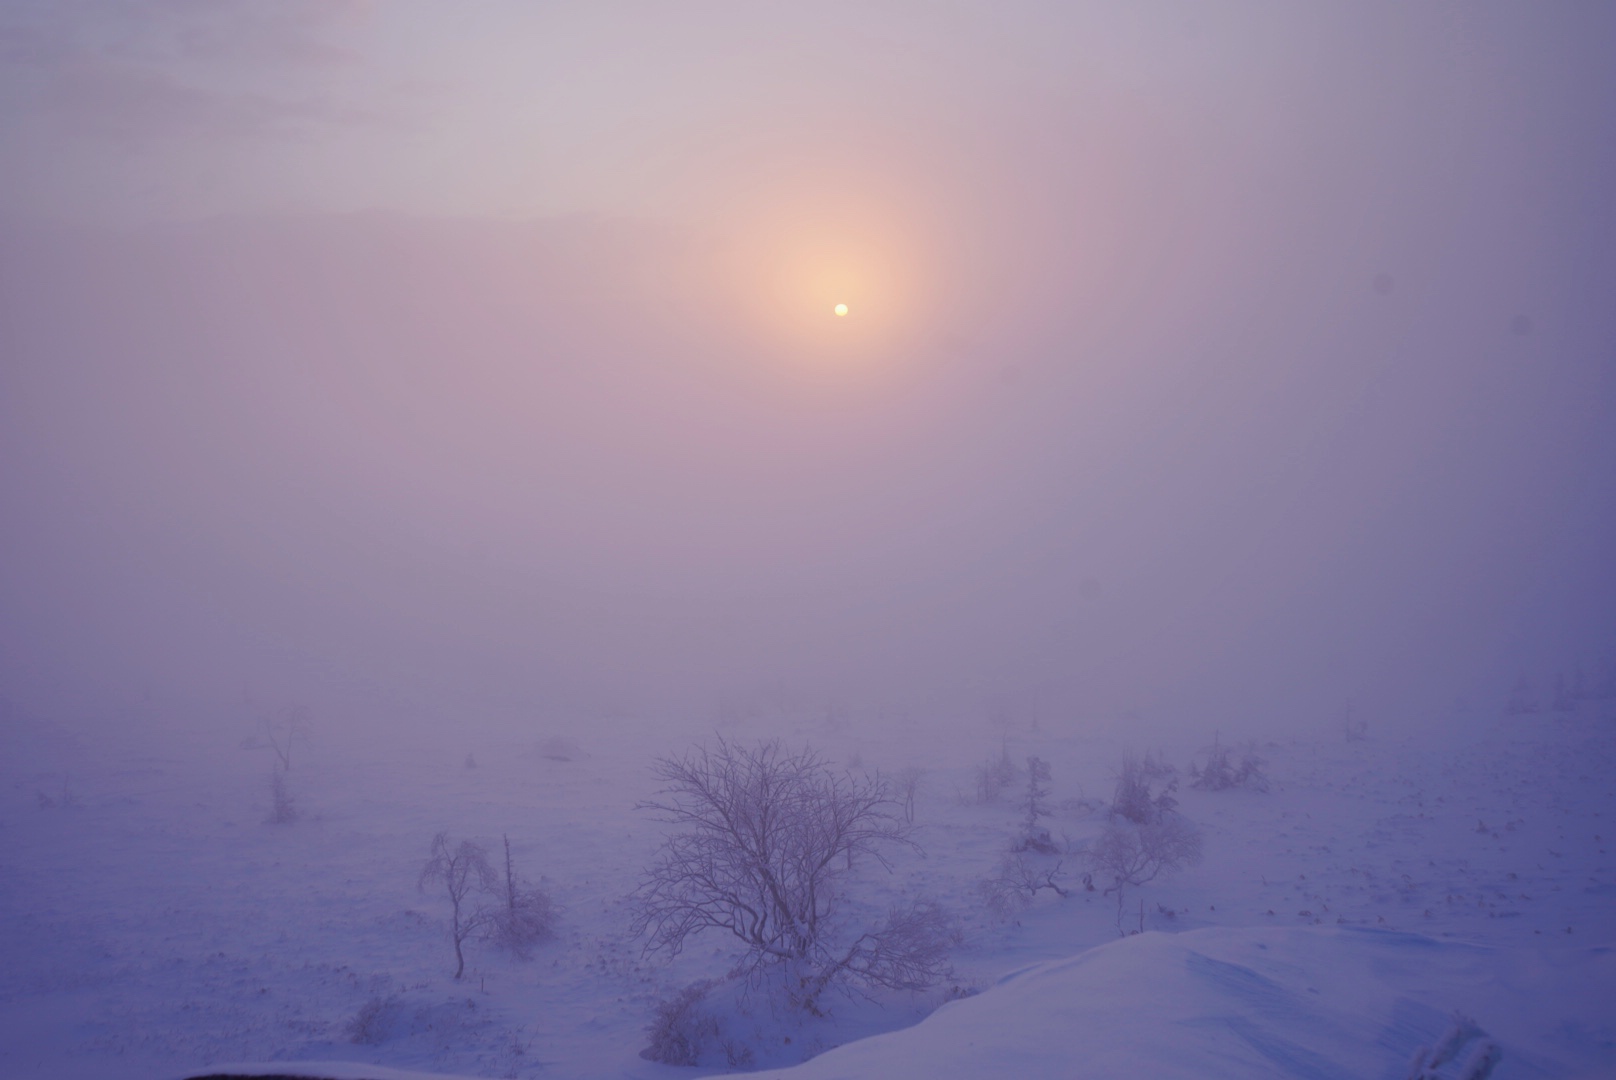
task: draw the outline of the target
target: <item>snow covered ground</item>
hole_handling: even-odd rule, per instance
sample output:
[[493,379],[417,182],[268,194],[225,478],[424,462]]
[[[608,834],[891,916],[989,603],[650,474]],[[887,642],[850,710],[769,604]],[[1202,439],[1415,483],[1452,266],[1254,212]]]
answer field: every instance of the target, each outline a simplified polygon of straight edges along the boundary
[[[1182,812],[1207,833],[1202,863],[1128,894],[1125,926],[1148,932],[1119,940],[1112,900],[1084,889],[1075,859],[1063,866],[1069,898],[1045,892],[1019,917],[995,917],[979,892],[1018,829],[1013,802],[975,802],[975,768],[1007,744],[1013,759],[1037,753],[1053,764],[1054,837],[1080,846],[1105,824],[1083,800],[1104,796],[1123,751],[1158,747],[1181,768],[1212,734],[1179,746],[1131,722],[988,722],[903,713],[765,710],[720,722],[727,738],[780,734],[858,769],[922,768],[916,817],[922,850],[857,874],[853,914],[877,912],[902,896],[937,899],[962,920],[955,981],[924,996],[837,1000],[823,1022],[757,1021],[756,1065],[781,1068],[833,1047],[793,1073],[804,1077],[917,1075],[1402,1077],[1415,1047],[1439,1041],[1454,1009],[1469,1015],[1505,1053],[1498,1077],[1616,1075],[1616,755],[1616,703],[1603,700],[1571,714],[1457,718],[1407,734],[1370,725],[1368,739],[1348,742],[1337,729],[1259,747],[1274,785],[1270,793],[1179,791]],[[384,742],[343,734],[378,729],[320,709],[288,775],[302,816],[292,825],[268,825],[270,759],[245,708],[234,717],[156,702],[114,720],[8,716],[0,765],[0,1057],[7,1077],[179,1077],[225,1062],[330,1061],[476,1076],[660,1078],[700,1074],[638,1057],[655,1003],[692,980],[721,974],[734,956],[723,940],[703,940],[672,964],[645,959],[627,932],[628,895],[662,834],[633,804],[651,793],[650,760],[714,732],[712,720],[458,721],[402,729]],[[440,829],[495,845],[509,834],[521,871],[543,882],[563,911],[558,935],[527,960],[471,943],[465,979],[454,981],[446,900],[416,887],[429,842]]]

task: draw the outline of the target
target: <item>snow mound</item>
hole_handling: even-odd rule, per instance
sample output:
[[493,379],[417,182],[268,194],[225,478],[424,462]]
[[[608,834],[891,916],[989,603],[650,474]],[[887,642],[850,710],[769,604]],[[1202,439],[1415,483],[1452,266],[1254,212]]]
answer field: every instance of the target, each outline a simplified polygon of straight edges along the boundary
[[[1555,956],[1439,941],[1412,934],[1345,929],[1206,929],[1179,934],[1146,933],[1092,949],[1075,957],[1020,969],[980,995],[947,1004],[917,1026],[847,1044],[796,1067],[750,1074],[799,1080],[882,1080],[899,1075],[942,1080],[1004,1076],[1069,1080],[1286,1077],[1313,1080],[1405,1080],[1418,1051],[1439,1045],[1453,1032],[1455,1012],[1474,1018],[1486,1035],[1470,1034],[1454,1056],[1457,1064],[1495,1042],[1502,1051],[1501,1077],[1609,1076],[1616,1065],[1616,1020],[1608,1003],[1616,1000],[1616,956],[1608,949],[1569,951]],[[1580,989],[1583,1015],[1566,1015],[1567,988]]]

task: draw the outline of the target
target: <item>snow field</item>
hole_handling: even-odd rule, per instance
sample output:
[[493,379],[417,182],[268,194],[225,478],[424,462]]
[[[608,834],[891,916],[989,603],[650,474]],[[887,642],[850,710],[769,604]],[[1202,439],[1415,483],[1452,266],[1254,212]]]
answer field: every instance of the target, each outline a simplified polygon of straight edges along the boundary
[[[693,1073],[638,1058],[655,1003],[694,979],[722,976],[735,954],[724,940],[704,938],[672,964],[646,959],[625,935],[629,894],[661,835],[633,806],[649,794],[648,762],[712,733],[712,723],[664,718],[497,726],[466,723],[379,740],[348,736],[339,714],[317,713],[312,738],[295,752],[289,776],[302,817],[291,825],[268,825],[270,752],[244,747],[251,723],[199,716],[120,725],[11,718],[0,780],[0,922],[9,946],[0,974],[0,1055],[12,1077],[177,1076],[222,1061],[344,1061],[483,1076],[666,1077]],[[990,1027],[1014,985],[991,989],[1007,971],[1111,949],[1079,970],[1131,970],[1169,996],[1188,979],[1190,951],[1254,970],[1295,994],[1328,989],[1328,970],[1358,965],[1318,1022],[1296,1031],[1215,984],[1127,1028],[1096,1012],[1084,1036],[1024,1051],[1072,1066],[1099,1032],[1179,1047],[1188,1063],[1212,1044],[1185,1034],[1185,1016],[1215,1015],[1214,998],[1261,1030],[1353,1069],[1370,1059],[1343,1055],[1356,1030],[1377,1032],[1373,1061],[1406,1064],[1408,1045],[1440,1036],[1423,1022],[1467,1003],[1444,1000],[1447,987],[1496,981],[1530,988],[1531,1010],[1505,991],[1475,999],[1475,1020],[1545,1076],[1616,1065],[1616,996],[1593,993],[1616,923],[1616,864],[1607,854],[1616,805],[1616,722],[1607,703],[1586,703],[1580,712],[1480,721],[1347,743],[1335,732],[1259,748],[1275,786],[1271,793],[1178,791],[1181,811],[1207,833],[1204,862],[1128,894],[1128,923],[1164,933],[1118,942],[1113,901],[1082,888],[1078,858],[1066,857],[1068,899],[1044,892],[1017,918],[999,919],[982,905],[979,888],[1018,831],[1014,787],[996,804],[973,801],[975,767],[1007,745],[1014,760],[1037,753],[1053,764],[1051,835],[1080,848],[1105,822],[1077,800],[1103,798],[1122,752],[1161,745],[1130,724],[1013,723],[778,712],[724,721],[726,738],[780,734],[861,769],[918,767],[916,852],[894,851],[891,874],[871,864],[855,873],[846,915],[871,919],[902,896],[936,898],[959,917],[965,936],[954,982],[924,995],[832,1000],[831,1016],[808,1025],[756,1010],[757,1065],[772,1066],[922,1020],[949,996],[981,990],[931,1022],[977,1015]],[[467,978],[454,982],[445,898],[415,889],[430,838],[441,829],[494,846],[509,833],[521,873],[543,883],[563,910],[557,936],[525,962],[481,944],[468,945]],[[1405,931],[1436,939],[1453,961],[1422,985],[1414,939],[1361,932]],[[1256,962],[1259,941],[1305,967],[1290,983]],[[1404,998],[1419,1005],[1420,1024],[1396,1024],[1383,1013]],[[1181,768],[1204,739],[1160,747]],[[1063,992],[1099,1002],[1105,989],[1082,980]],[[1228,1068],[1264,1059],[1248,1039]]]

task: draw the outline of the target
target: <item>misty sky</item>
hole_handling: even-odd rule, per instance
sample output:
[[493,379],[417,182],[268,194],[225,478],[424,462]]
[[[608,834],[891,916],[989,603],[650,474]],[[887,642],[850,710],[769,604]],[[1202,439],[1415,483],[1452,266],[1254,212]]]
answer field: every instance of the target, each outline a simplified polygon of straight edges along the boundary
[[1369,709],[1491,709],[1514,679],[1616,661],[1616,7],[1599,3],[1259,4],[596,4],[10,0],[0,7],[0,678],[19,702],[95,687],[106,703],[155,687],[306,701],[355,690],[490,709],[711,708],[759,693],[813,700],[1005,702],[1052,717],[1127,712],[1228,725],[1323,723],[1351,699]]

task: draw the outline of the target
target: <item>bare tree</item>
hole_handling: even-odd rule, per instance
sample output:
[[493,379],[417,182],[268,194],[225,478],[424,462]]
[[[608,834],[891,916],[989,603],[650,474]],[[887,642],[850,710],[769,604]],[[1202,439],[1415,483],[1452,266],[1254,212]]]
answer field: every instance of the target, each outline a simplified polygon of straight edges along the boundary
[[691,936],[710,930],[726,931],[745,948],[738,970],[755,977],[772,964],[797,965],[808,1005],[827,981],[845,974],[876,985],[901,988],[914,974],[932,970],[931,947],[916,944],[922,930],[937,925],[932,908],[917,906],[839,951],[832,944],[845,874],[863,857],[886,864],[882,849],[891,843],[908,844],[908,829],[882,779],[833,773],[820,755],[809,749],[787,749],[778,739],[742,747],[719,738],[714,744],[654,762],[653,772],[663,785],[656,799],[639,805],[673,827],[636,893],[635,933],[647,937],[646,951],[676,955]]
[[1055,854],[1058,850],[1047,829],[1039,825],[1039,819],[1050,815],[1048,800],[1050,791],[1051,767],[1040,756],[1028,756],[1026,770],[1027,786],[1022,805],[1024,815],[1023,832],[1015,847],[1016,851],[1033,851],[1043,854]]
[[454,845],[446,832],[439,832],[432,841],[429,856],[420,874],[418,888],[424,891],[429,884],[437,883],[442,885],[451,903],[452,913],[451,930],[457,964],[454,979],[462,978],[464,967],[463,942],[489,922],[490,914],[487,909],[470,906],[469,899],[474,892],[493,890],[497,884],[497,877],[488,860],[486,848],[466,839]]
[[1118,935],[1123,934],[1121,922],[1124,888],[1142,886],[1162,874],[1199,862],[1202,850],[1202,835],[1195,826],[1176,813],[1167,813],[1156,821],[1138,825],[1113,821],[1087,851],[1088,858],[1095,871],[1109,877],[1113,883],[1103,891],[1103,895],[1116,894]]
[[295,737],[306,738],[310,730],[308,709],[300,705],[292,705],[285,709],[279,717],[266,718],[263,723],[269,744],[276,754],[282,770],[289,771],[292,746]]
[[285,769],[277,765],[272,767],[270,782],[271,812],[267,822],[275,824],[290,824],[296,821],[299,815],[295,800],[290,789]]

